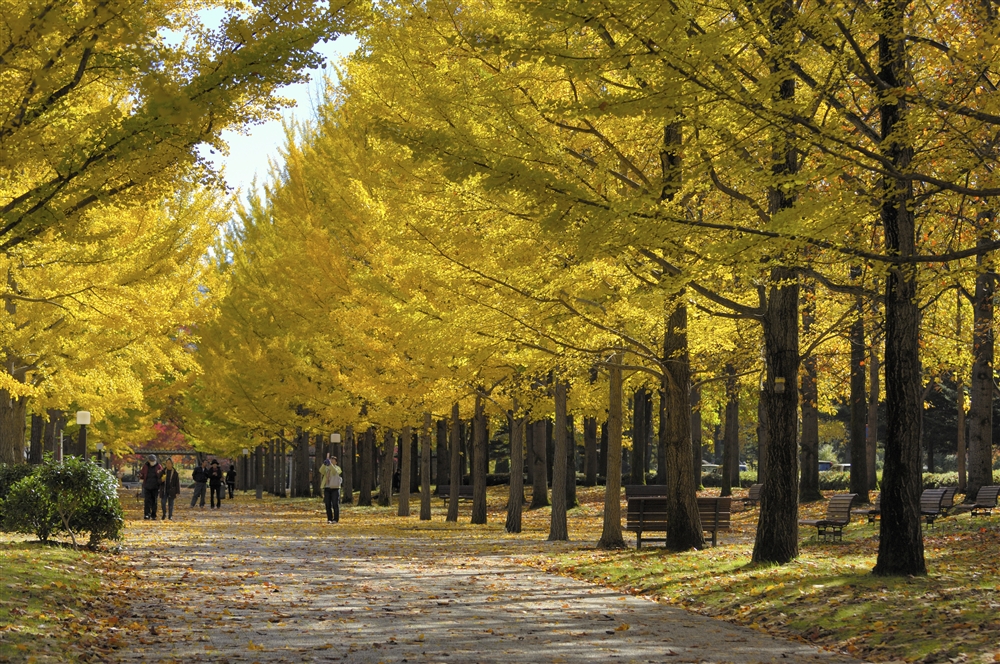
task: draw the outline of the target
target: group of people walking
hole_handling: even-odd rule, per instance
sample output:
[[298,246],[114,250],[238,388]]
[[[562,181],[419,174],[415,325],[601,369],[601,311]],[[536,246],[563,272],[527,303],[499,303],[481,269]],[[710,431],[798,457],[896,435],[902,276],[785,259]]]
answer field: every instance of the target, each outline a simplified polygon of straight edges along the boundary
[[[140,471],[140,477],[144,501],[144,520],[157,520],[157,503],[159,499],[163,519],[172,520],[174,500],[180,494],[180,479],[171,459],[166,459],[163,465],[159,464],[156,455],[150,454]],[[213,509],[221,508],[222,500],[228,488],[228,497],[233,498],[236,478],[235,466],[231,464],[228,471],[223,473],[218,461],[213,459],[195,466],[191,476],[194,481],[194,491],[191,503],[192,509],[200,500],[200,507],[204,509],[206,488],[210,490],[210,504]]]
[[[163,519],[172,520],[174,500],[180,493],[180,478],[171,458],[165,459],[163,466],[159,464],[156,455],[150,454],[139,473],[144,500],[144,520],[157,520],[157,503],[159,499]],[[198,504],[204,509],[206,488],[210,494],[210,505],[212,509],[220,509],[227,488],[229,498],[233,498],[236,478],[235,466],[231,464],[224,475],[217,459],[203,461],[193,469],[192,476],[194,487],[191,503],[192,509]],[[340,490],[343,479],[343,471],[337,464],[337,459],[328,454],[320,468],[325,507],[328,524],[340,523]]]

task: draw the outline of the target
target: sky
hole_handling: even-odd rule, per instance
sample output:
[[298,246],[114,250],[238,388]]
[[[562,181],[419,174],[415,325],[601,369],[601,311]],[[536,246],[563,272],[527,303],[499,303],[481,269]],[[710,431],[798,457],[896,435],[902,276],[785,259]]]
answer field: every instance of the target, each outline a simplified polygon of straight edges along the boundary
[[[234,191],[239,190],[241,200],[249,190],[256,175],[259,188],[266,179],[269,159],[277,159],[280,146],[284,145],[285,137],[281,119],[250,127],[249,133],[245,134],[229,131],[222,133],[230,148],[229,155],[202,153],[205,157],[224,172],[225,180]],[[311,117],[322,86],[324,69],[311,70],[310,82],[286,86],[278,91],[281,96],[294,99],[298,105],[283,111],[285,119],[296,118],[302,119]],[[331,42],[319,44],[313,49],[327,57],[326,71],[335,79],[335,73],[329,65],[357,49],[358,41],[348,34]]]

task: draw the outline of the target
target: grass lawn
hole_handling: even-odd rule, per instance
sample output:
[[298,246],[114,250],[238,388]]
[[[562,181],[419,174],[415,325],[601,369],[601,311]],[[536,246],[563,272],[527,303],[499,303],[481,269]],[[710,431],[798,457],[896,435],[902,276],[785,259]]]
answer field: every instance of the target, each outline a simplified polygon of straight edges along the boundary
[[[878,549],[878,526],[855,521],[846,528],[843,543],[816,541],[815,529],[800,529],[800,557],[790,565],[752,568],[749,563],[757,517],[756,509],[734,514],[734,531],[720,534],[720,547],[674,554],[655,547],[607,552],[590,547],[530,559],[530,563],[548,570],[599,583],[783,637],[822,645],[869,661],[982,662],[1000,661],[1000,576],[1000,517],[973,519],[965,515],[938,520],[931,526],[924,526],[925,552],[929,573],[926,577],[882,578],[871,576]],[[825,509],[825,502],[800,507],[801,519],[820,515]],[[580,523],[576,534],[571,524],[570,535],[579,542],[580,529],[597,541],[591,526]],[[592,499],[587,489],[584,510]]]
[[57,544],[45,544],[13,537],[0,536],[0,662],[54,662],[77,661],[77,646],[87,641],[93,621],[91,608],[101,592],[102,576],[100,570],[105,554],[76,551],[69,547]]

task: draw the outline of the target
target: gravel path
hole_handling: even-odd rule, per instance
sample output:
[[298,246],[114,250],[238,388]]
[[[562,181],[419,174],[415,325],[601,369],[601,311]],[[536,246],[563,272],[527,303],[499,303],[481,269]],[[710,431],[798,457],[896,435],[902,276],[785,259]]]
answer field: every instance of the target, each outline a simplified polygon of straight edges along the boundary
[[247,662],[674,662],[852,662],[857,661],[583,582],[549,574],[511,562],[510,555],[553,545],[507,538],[437,521],[404,528],[361,527],[361,510],[349,511],[340,525],[326,526],[315,512],[272,505],[267,508],[237,501],[217,511],[180,509],[174,522],[133,522],[129,529],[129,556],[147,585],[130,600],[131,618],[143,621],[143,632],[115,654],[121,662],[178,661]]

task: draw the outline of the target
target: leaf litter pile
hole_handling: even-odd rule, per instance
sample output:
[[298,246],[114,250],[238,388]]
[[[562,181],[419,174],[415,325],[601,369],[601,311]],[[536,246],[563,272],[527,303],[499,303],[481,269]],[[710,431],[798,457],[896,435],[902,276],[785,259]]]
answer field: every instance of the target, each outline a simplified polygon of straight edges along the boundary
[[[66,567],[52,567],[60,579],[33,581],[37,593],[25,604],[13,588],[0,597],[0,609],[18,617],[0,638],[0,661],[182,661],[194,655],[213,661],[466,661],[475,654],[479,638],[514,644],[499,662],[552,650],[551,661],[610,657],[616,647],[634,661],[698,661],[705,658],[644,618],[649,598],[789,640],[817,645],[867,661],[1000,661],[1000,581],[995,574],[999,535],[994,520],[964,516],[940,520],[924,531],[930,575],[923,578],[881,579],[869,575],[877,549],[877,526],[852,522],[842,543],[823,543],[803,528],[801,556],[789,566],[753,569],[749,565],[757,511],[735,513],[733,530],[720,535],[720,547],[671,555],[658,548],[606,552],[592,548],[601,531],[601,489],[579,489],[580,507],[569,511],[571,543],[546,543],[549,509],[526,512],[521,536],[503,534],[505,487],[491,488],[489,526],[470,526],[466,502],[458,524],[445,524],[442,503],[436,498],[432,522],[395,516],[395,508],[344,508],[339,526],[324,525],[320,501],[237,498],[218,510],[189,510],[180,497],[174,522],[143,522],[135,501],[124,501],[130,518],[122,554],[64,553],[86,563],[74,567],[88,571],[75,581]],[[565,587],[532,569],[583,579],[600,585]],[[25,624],[47,637],[26,653],[22,629]],[[802,506],[803,517],[824,511],[822,504]],[[38,545],[5,543],[4,554]],[[595,638],[585,651],[574,653],[573,644]],[[546,622],[533,613],[540,607],[555,620]],[[602,592],[602,587],[628,593],[628,598]],[[795,658],[812,658],[801,650]]]

